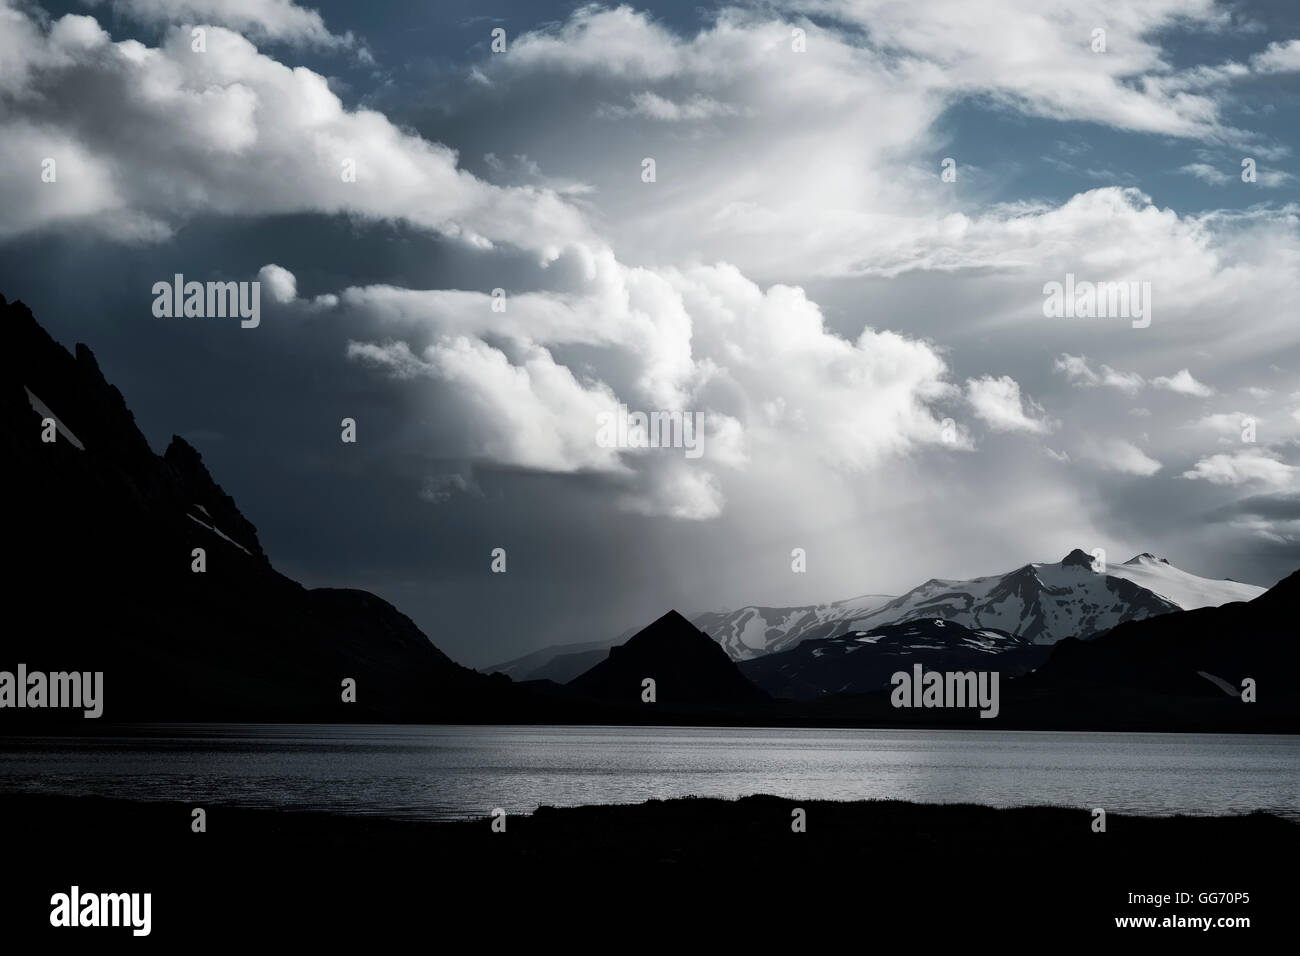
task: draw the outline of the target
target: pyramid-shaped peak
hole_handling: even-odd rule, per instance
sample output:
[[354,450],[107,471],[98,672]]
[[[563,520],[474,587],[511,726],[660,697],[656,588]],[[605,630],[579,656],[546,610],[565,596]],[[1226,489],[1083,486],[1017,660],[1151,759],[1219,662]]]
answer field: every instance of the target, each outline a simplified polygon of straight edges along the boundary
[[674,609],[669,611],[635,634],[625,643],[629,645],[670,640],[692,640],[698,638],[711,642],[710,638]]
[[677,627],[685,625],[695,629],[688,619],[675,609],[671,609],[654,622],[649,626],[672,626]]
[[1076,547],[1060,561],[1062,566],[1077,566],[1091,569],[1094,561],[1092,555]]
[[636,705],[642,703],[643,681],[651,677],[656,684],[659,702],[718,708],[750,707],[762,704],[767,697],[745,678],[720,645],[674,609],[663,615],[622,644],[612,647],[607,658],[570,682],[568,686],[590,697]]

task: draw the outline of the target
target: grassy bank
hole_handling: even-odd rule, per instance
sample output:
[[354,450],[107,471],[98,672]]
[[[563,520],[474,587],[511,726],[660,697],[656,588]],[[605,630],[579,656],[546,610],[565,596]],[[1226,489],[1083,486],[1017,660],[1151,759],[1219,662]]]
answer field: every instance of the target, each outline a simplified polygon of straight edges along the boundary
[[[987,807],[886,802],[805,802],[757,795],[739,800],[682,799],[633,805],[548,808],[506,819],[505,833],[493,832],[489,821],[439,823],[207,806],[207,833],[191,832],[191,806],[97,799],[0,795],[6,856],[3,920],[9,939],[40,935],[93,944],[157,945],[206,940],[379,938],[404,930],[441,934],[458,925],[501,939],[606,926],[657,927],[687,921],[719,937],[841,927],[871,935],[904,925],[929,932],[963,927],[1012,939],[1026,934],[1159,933],[1155,930],[1116,930],[1114,916],[1250,916],[1252,929],[1169,930],[1161,939],[1198,935],[1223,941],[1277,930],[1289,904],[1283,879],[1300,851],[1300,825],[1264,814],[1225,818],[1108,816],[1106,833],[1094,833],[1088,809]],[[132,939],[127,929],[50,929],[50,897],[76,883],[83,891],[152,892],[153,929],[148,939]],[[1130,903],[1129,893],[1249,892],[1250,903],[1149,906]],[[796,806],[806,813],[806,833],[791,830]]]

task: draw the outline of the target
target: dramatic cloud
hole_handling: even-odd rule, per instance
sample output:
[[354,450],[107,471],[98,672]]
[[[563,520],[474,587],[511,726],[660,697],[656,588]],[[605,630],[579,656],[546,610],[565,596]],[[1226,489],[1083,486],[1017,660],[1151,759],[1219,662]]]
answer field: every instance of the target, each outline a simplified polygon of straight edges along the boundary
[[[329,6],[327,18],[293,2],[121,0],[88,16],[44,17],[25,4],[0,0],[0,273],[6,294],[32,297],[137,384],[170,361],[213,380],[185,403],[141,393],[141,421],[223,436],[221,473],[278,550],[307,572],[335,561],[332,583],[376,586],[447,632],[510,634],[519,644],[568,639],[594,588],[612,596],[583,637],[608,636],[662,609],[819,601],[1015,566],[1093,542],[1197,557],[1199,572],[1265,581],[1298,564],[1300,532],[1271,500],[1230,511],[1243,489],[1285,494],[1295,487],[1294,441],[1300,438],[1300,216],[1288,167],[1298,145],[1277,90],[1295,68],[1296,40],[1252,31],[1249,12],[1206,0],[939,0],[794,0],[655,15],[626,6],[537,7],[510,19],[508,50],[489,53],[488,29],[430,7],[417,45],[408,15]],[[167,277],[182,267],[263,282],[264,321],[229,350],[212,323],[146,322],[122,276]],[[1116,318],[1046,317],[1043,287],[1066,277],[1149,287],[1149,328]],[[701,417],[701,454],[603,442],[597,423],[624,412]],[[511,538],[511,601],[464,578],[465,554]],[[274,437],[240,481],[241,442],[253,442],[244,389],[254,390]],[[362,440],[337,459],[320,447],[342,415],[358,418]],[[370,517],[362,529],[333,529],[318,519],[343,494]],[[349,29],[404,58],[369,68]],[[291,502],[263,472],[292,476],[311,469]],[[480,664],[504,657],[465,637],[458,650]],[[107,303],[104,322],[83,336],[75,322]],[[1265,447],[1229,448],[1245,441],[1245,407]],[[807,547],[810,573],[791,575],[789,553]],[[1240,181],[1241,157],[1260,159],[1258,183]],[[191,24],[206,24],[206,54],[192,50]],[[86,268],[67,282],[73,249]]]
[[461,405],[471,446],[467,449],[468,457],[548,471],[571,472],[585,468],[614,469],[618,466],[616,450],[599,447],[594,440],[598,415],[617,413],[617,396],[599,384],[588,387],[577,381],[569,369],[556,364],[548,350],[535,346],[526,350],[515,365],[503,353],[478,340],[461,336],[434,343],[418,358],[401,342],[384,347],[353,342],[348,355],[381,367],[402,378],[425,375],[447,382]]
[[1272,43],[1266,51],[1255,56],[1252,60],[1253,68],[1262,73],[1279,73],[1300,71],[1300,39],[1291,39]]
[[[568,20],[517,37],[508,52],[476,67],[485,80],[481,109],[540,87],[571,101],[564,142],[590,157],[605,151],[610,133],[590,117],[681,121],[708,117],[715,121],[691,137],[663,137],[648,129],[628,138],[642,148],[623,170],[594,170],[620,246],[633,236],[642,260],[686,254],[707,261],[724,257],[749,273],[769,275],[895,275],[914,269],[1025,268],[1056,271],[1056,252],[1069,241],[1084,260],[1104,261],[1118,241],[1146,251],[1124,271],[1148,278],[1214,272],[1208,238],[1196,224],[1154,209],[1142,193],[1103,189],[1060,206],[1026,202],[969,210],[970,190],[940,181],[937,157],[923,168],[917,160],[939,148],[939,119],[966,97],[988,97],[1006,110],[1211,141],[1253,139],[1222,124],[1217,96],[1164,87],[1171,69],[1151,37],[1169,26],[1220,29],[1227,16],[1208,0],[1189,4],[1164,0],[1122,6],[1005,1],[989,6],[949,3],[928,12],[904,2],[827,2],[791,3],[787,19],[761,11],[724,8],[709,27],[682,37],[630,7],[581,7]],[[633,190],[622,188],[647,154],[658,163],[657,182]],[[1105,21],[1111,42],[1104,55],[1091,51],[1091,30]],[[806,52],[797,52],[791,35],[796,28],[806,32]],[[830,17],[834,26],[812,24],[802,14]],[[971,175],[958,157],[958,183]]]
[[[0,160],[8,169],[29,171],[30,179],[9,175],[0,185],[0,236],[56,225],[98,229],[120,238],[159,242],[194,214],[268,214],[309,211],[409,222],[484,248],[500,240],[554,259],[566,245],[590,236],[581,216],[548,189],[494,187],[458,169],[454,151],[405,133],[377,112],[346,110],[322,77],[303,68],[291,69],[260,53],[243,36],[215,26],[208,32],[206,53],[193,52],[188,31],[170,30],[157,50],[131,40],[114,43],[91,17],[65,15],[45,33],[23,14],[7,6],[2,16],[16,38],[1,51],[6,62],[0,85],[11,106],[0,120]],[[47,167],[55,171],[51,182],[40,178]]]
[[[224,26],[256,38],[327,47],[352,46],[355,42],[351,34],[336,36],[327,29],[318,11],[301,7],[289,0],[106,0],[114,11],[142,22],[157,24],[207,24]],[[85,0],[91,7],[98,5],[99,0]]]
[[1285,463],[1277,458],[1274,453],[1262,449],[1226,454],[1217,454],[1201,460],[1190,470],[1183,473],[1184,478],[1202,480],[1218,485],[1231,485],[1260,484],[1277,489],[1295,488],[1299,483],[1297,477],[1300,473],[1300,468]]
[[977,380],[973,379],[967,381],[967,399],[977,416],[995,431],[1021,431],[1042,435],[1052,430],[1052,422],[1044,417],[1042,408],[1028,398],[1022,399],[1019,384],[1009,376],[999,377],[985,376]]
[[[929,346],[892,333],[864,329],[853,342],[827,331],[820,311],[799,289],[777,285],[764,290],[727,265],[661,272],[627,268],[605,255],[590,260],[590,280],[565,297],[535,292],[512,299],[504,312],[494,314],[489,297],[478,293],[418,292],[382,286],[346,289],[339,297],[344,308],[356,311],[387,336],[386,343],[352,343],[348,354],[402,379],[429,377],[457,386],[445,399],[461,408],[475,442],[457,451],[469,459],[562,472],[589,470],[605,473],[622,489],[620,501],[632,511],[699,518],[718,515],[728,481],[767,482],[792,459],[806,463],[808,481],[821,468],[857,473],[929,444],[968,449],[970,440],[955,425],[949,438],[933,405],[956,397],[956,387],[945,381],[946,365]],[[679,451],[599,448],[595,442],[598,416],[616,413],[620,402],[635,411],[699,412],[706,417],[700,461],[683,462]],[[556,363],[548,349],[578,344],[599,347],[609,354],[600,365],[619,378],[618,386],[596,379],[580,382]],[[474,336],[489,336],[510,346],[492,347]],[[686,493],[688,505],[672,504],[676,492]]]
[[[1225,23],[1225,14],[1210,0],[1145,0],[1118,5],[1096,0],[1074,3],[1040,2],[1036,0],[996,0],[975,4],[952,0],[920,5],[901,0],[809,0],[806,9],[842,16],[919,61],[910,66],[923,74],[928,66],[934,82],[956,96],[982,89],[1026,112],[1053,119],[1085,120],[1131,130],[1183,136],[1212,137],[1222,132],[1218,103],[1214,98],[1166,88],[1159,81],[1169,70],[1152,36],[1175,23],[1211,27]],[[1094,30],[1104,25],[1105,54],[1094,51]],[[1008,58],[1014,58],[1016,69],[1007,69]]]
[[[1160,49],[1146,38],[1172,23],[1222,24],[1224,16],[1210,0],[1151,0],[1117,7],[1100,2],[1060,4],[1013,0],[975,5],[952,0],[923,8],[903,0],[809,0],[789,5],[792,10],[829,16],[866,30],[900,59],[896,62],[874,45],[861,49],[862,62],[899,69],[933,92],[957,97],[975,90],[990,91],[1029,112],[1055,119],[1084,119],[1128,129],[1200,137],[1218,130],[1218,106],[1212,98],[1164,90],[1158,83],[1132,83],[1135,78],[1166,73]],[[808,31],[807,47],[822,57],[841,55],[846,45],[843,35],[815,27],[806,20],[766,20],[734,8],[723,11],[717,28],[683,41],[631,8],[583,7],[561,26],[527,35],[514,45],[519,62],[527,67],[546,66],[573,72],[596,71],[644,80],[659,80],[688,73],[701,80],[724,75],[713,58],[729,46],[733,59],[755,51],[747,32],[761,36],[763,52],[791,51],[791,23]],[[1092,51],[1092,30],[1103,21],[1109,25],[1109,42],[1105,57]],[[1006,69],[1008,54],[1015,54],[1018,70]]]

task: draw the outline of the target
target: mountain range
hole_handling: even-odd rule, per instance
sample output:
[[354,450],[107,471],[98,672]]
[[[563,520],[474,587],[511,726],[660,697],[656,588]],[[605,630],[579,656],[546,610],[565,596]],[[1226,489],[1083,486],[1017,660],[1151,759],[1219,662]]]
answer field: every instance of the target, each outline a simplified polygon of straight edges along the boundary
[[[923,619],[949,621],[976,632],[997,632],[1035,645],[1051,645],[1067,637],[1090,638],[1124,622],[1168,613],[1249,600],[1265,591],[1256,585],[1197,577],[1145,552],[1122,564],[1094,570],[1094,558],[1078,548],[1056,563],[1030,563],[1008,572],[968,579],[931,579],[898,597],[870,594],[829,604],[788,607],[747,606],[734,611],[705,613],[694,618],[692,624],[709,634],[736,662],[747,662],[794,649],[805,642],[839,638],[851,633],[867,634],[884,625]],[[571,680],[602,658],[606,649],[626,639],[627,632],[615,639],[546,648],[487,669],[520,680]],[[767,666],[752,673],[769,673]]]
[[[251,522],[210,474],[197,450],[176,436],[160,456],[151,450],[118,389],[108,383],[87,346],[69,352],[47,335],[24,305],[0,298],[0,444],[8,466],[0,474],[0,501],[12,562],[6,574],[12,612],[0,642],[0,671],[103,671],[103,714],[109,721],[239,720],[575,723],[960,724],[969,716],[940,710],[899,713],[888,705],[888,675],[908,667],[997,671],[1005,677],[1001,726],[1099,728],[1296,730],[1300,693],[1288,678],[1296,664],[1300,571],[1269,590],[1192,576],[1147,553],[1101,571],[1081,549],[1061,560],[967,581],[932,580],[899,597],[870,596],[809,608],[748,608],[689,621],[674,610],[615,641],[568,645],[513,662],[513,675],[480,673],[451,661],[408,617],[372,593],[347,589],[307,589],[274,569]],[[6,722],[43,719],[41,712],[4,710]],[[1257,681],[1258,701],[1244,703],[1240,688]]]
[[855,627],[857,620],[866,616],[892,600],[892,596],[868,594],[824,605],[784,607],[747,606],[734,611],[705,613],[694,619],[695,625],[709,634],[719,643],[733,660],[742,661],[788,649],[801,641],[829,636]]
[[1067,637],[1088,638],[1123,623],[1166,613],[1254,598],[1264,589],[1228,581],[1215,581],[1191,575],[1145,553],[1121,565],[1095,569],[1093,556],[1075,548],[1058,563],[1029,563],[1008,573],[965,580],[932,579],[864,616],[858,624],[867,627],[925,617],[941,618],[973,628],[994,628],[1038,644],[1053,644]]

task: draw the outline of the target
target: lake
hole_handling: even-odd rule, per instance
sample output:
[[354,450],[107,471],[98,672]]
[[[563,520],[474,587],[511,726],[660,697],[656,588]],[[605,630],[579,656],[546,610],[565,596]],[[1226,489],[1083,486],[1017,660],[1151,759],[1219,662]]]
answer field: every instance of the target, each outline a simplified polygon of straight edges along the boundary
[[203,725],[141,725],[91,737],[0,737],[0,790],[343,812],[405,818],[450,819],[485,816],[496,806],[515,814],[548,805],[623,803],[687,795],[729,797],[765,792],[797,799],[898,799],[925,802],[969,802],[997,806],[1048,804],[1141,814],[1218,814],[1265,810],[1300,821],[1300,736],[851,729],[326,725]]

